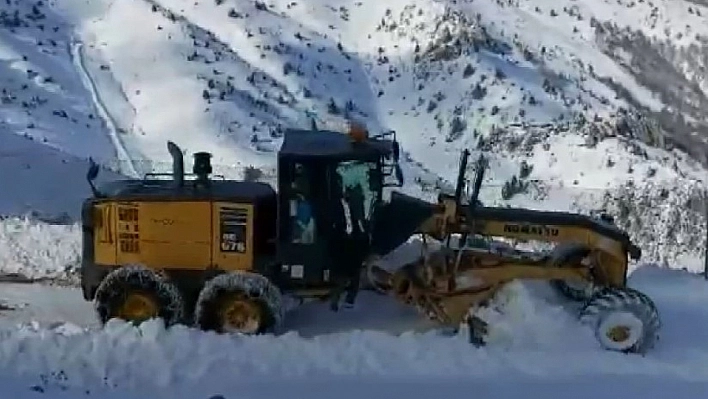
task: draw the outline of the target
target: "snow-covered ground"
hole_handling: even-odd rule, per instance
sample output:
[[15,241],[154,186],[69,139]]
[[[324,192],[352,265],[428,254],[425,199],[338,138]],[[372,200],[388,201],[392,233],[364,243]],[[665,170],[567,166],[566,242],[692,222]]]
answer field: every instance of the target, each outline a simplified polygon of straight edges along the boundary
[[471,391],[483,398],[512,399],[531,395],[535,397],[592,399],[600,395],[611,397],[620,393],[625,397],[648,398],[660,398],[666,395],[681,399],[692,399],[703,396],[705,385],[701,383],[687,383],[683,381],[667,381],[661,378],[651,379],[607,375],[600,379],[589,380],[583,377],[570,378],[561,383],[556,380],[550,381],[520,377],[512,379],[506,377],[496,380],[484,378],[444,379],[421,379],[382,377],[368,377],[364,380],[358,377],[317,378],[302,378],[284,379],[275,384],[270,381],[258,380],[234,384],[226,388],[226,394],[212,394],[216,389],[191,386],[157,390],[147,393],[136,393],[123,390],[104,391],[67,388],[56,384],[38,385],[32,380],[0,379],[8,395],[18,399],[47,397],[47,393],[57,399],[69,399],[99,397],[105,399],[132,399],[190,397],[210,399],[249,398],[261,398],[327,399],[334,396],[344,399],[407,397],[428,398],[442,396],[453,399],[468,399]]
[[[61,398],[85,396],[130,398],[222,395],[226,398],[261,395],[272,397],[329,397],[348,387],[340,396],[356,398],[368,393],[377,397],[406,394],[421,398],[438,391],[460,398],[473,389],[492,397],[514,397],[532,392],[551,398],[577,391],[578,397],[593,397],[590,393],[621,394],[626,397],[663,397],[694,398],[708,386],[708,326],[700,321],[708,318],[708,281],[697,275],[677,270],[634,265],[629,284],[651,296],[658,306],[664,324],[659,345],[644,357],[611,353],[599,348],[591,331],[576,322],[576,306],[560,299],[545,283],[513,283],[498,294],[494,302],[480,314],[492,326],[487,346],[478,350],[471,346],[464,335],[453,337],[441,335],[413,309],[371,292],[363,292],[354,310],[332,313],[324,303],[308,303],[287,313],[284,330],[273,336],[249,337],[227,337],[180,327],[165,331],[155,322],[136,328],[118,322],[99,328],[91,303],[84,301],[79,288],[15,283],[0,284],[0,304],[13,310],[0,310],[0,377],[10,380],[0,393],[32,398],[39,391]],[[78,233],[70,226],[50,226],[37,222],[5,220],[2,241],[7,257],[2,264],[25,268],[19,272],[32,271],[37,276],[65,276],[66,265],[77,261]]]
[[[40,391],[62,399],[83,396],[134,398],[193,395],[208,398],[213,395],[327,398],[347,387],[340,395],[356,398],[367,393],[381,398],[388,394],[426,396],[439,391],[460,398],[473,389],[492,397],[514,397],[532,392],[551,398],[577,391],[578,397],[594,397],[598,392],[629,397],[663,397],[694,398],[708,386],[708,326],[700,321],[707,318],[708,282],[699,276],[678,270],[634,265],[629,284],[651,296],[657,304],[664,324],[659,345],[644,357],[611,353],[599,348],[591,331],[575,320],[576,306],[559,298],[545,283],[514,283],[504,289],[481,315],[492,326],[487,346],[476,350],[463,335],[455,337],[442,336],[412,309],[371,292],[363,292],[355,309],[334,314],[323,303],[308,303],[287,313],[284,329],[275,336],[229,337],[178,327],[166,331],[156,322],[137,328],[118,322],[99,328],[91,303],[84,301],[78,288],[32,284],[0,284],[0,305],[14,310],[0,310],[0,375],[11,380],[1,393],[33,398]],[[62,227],[15,222],[17,236],[26,238],[4,248],[5,253],[26,253],[28,270],[32,265],[36,274],[61,272],[78,247],[78,241],[61,240]],[[30,248],[57,248],[55,253],[30,252]]]
[[52,225],[30,219],[9,218],[0,221],[0,276],[11,274],[34,280],[59,279],[65,280],[75,273],[79,266],[81,250],[81,243],[80,228],[76,225]]
[[[514,283],[501,292],[484,317],[492,324],[488,346],[477,350],[468,343],[465,336],[445,337],[434,331],[412,332],[418,318],[412,313],[375,294],[365,294],[359,307],[349,312],[331,313],[324,304],[308,304],[289,315],[288,332],[275,336],[229,337],[178,327],[165,331],[157,321],[136,328],[117,321],[100,330],[93,325],[91,307],[81,301],[79,293],[62,287],[41,292],[13,287],[2,293],[11,298],[10,304],[27,301],[31,304],[0,324],[0,368],[2,375],[19,377],[26,391],[36,384],[53,396],[61,393],[70,399],[89,392],[102,398],[118,392],[126,397],[168,397],[172,395],[208,398],[218,393],[227,398],[269,393],[270,397],[329,397],[343,388],[341,395],[354,398],[369,393],[382,398],[387,392],[425,397],[439,389],[458,398],[471,391],[484,392],[483,397],[517,397],[535,392],[544,397],[564,397],[569,391],[582,398],[603,393],[633,397],[659,398],[664,397],[695,398],[708,387],[708,327],[702,322],[708,315],[705,304],[708,299],[708,281],[684,272],[645,266],[634,271],[629,284],[654,298],[665,323],[659,346],[644,357],[607,352],[598,348],[592,332],[576,323],[572,306],[558,299],[545,285]],[[351,331],[331,330],[333,323]],[[44,307],[52,312],[35,311],[32,307]]]

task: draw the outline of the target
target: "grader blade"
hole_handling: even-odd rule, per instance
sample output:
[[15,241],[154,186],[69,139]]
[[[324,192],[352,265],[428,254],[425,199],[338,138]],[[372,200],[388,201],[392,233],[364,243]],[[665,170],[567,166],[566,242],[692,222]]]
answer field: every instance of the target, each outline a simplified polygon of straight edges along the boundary
[[488,331],[488,324],[474,314],[480,307],[485,306],[504,285],[516,279],[529,280],[539,280],[562,279],[568,281],[586,281],[591,279],[589,267],[554,267],[543,256],[535,261],[522,261],[486,251],[468,250],[452,250],[446,248],[426,254],[415,261],[404,265],[393,273],[375,265],[369,267],[370,283],[380,291],[389,294],[401,302],[416,307],[422,314],[444,326],[457,331],[463,323],[469,327],[469,342],[476,346],[483,345]]

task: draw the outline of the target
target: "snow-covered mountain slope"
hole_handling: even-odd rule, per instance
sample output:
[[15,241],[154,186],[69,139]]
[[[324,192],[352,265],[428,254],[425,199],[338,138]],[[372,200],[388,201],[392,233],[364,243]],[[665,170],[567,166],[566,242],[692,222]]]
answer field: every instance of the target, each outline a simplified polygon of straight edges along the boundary
[[76,156],[85,157],[89,155],[101,160],[111,160],[114,156],[113,146],[102,130],[103,122],[93,109],[90,95],[86,90],[72,60],[71,50],[74,27],[61,18],[43,2],[13,0],[5,2],[0,10],[0,92],[3,147],[7,130],[32,138],[36,141]]
[[[77,71],[72,52],[72,36],[75,29],[42,2],[7,1],[0,10],[0,217],[11,215],[34,215],[46,220],[68,222],[76,219],[80,212],[80,201],[90,193],[84,177],[88,167],[87,158],[92,157],[101,162],[112,162],[115,158],[115,149],[104,129],[105,123],[96,112],[90,95]],[[116,178],[116,174],[105,170],[102,179]],[[3,256],[10,256],[5,250]]]
[[[89,166],[87,161],[42,143],[33,138],[17,135],[6,129],[0,127],[0,217],[21,215],[35,217],[50,223],[73,223],[79,218],[82,200],[91,195],[90,189],[84,177]],[[119,175],[105,168],[100,175],[100,181],[118,179]]]
[[[80,157],[95,156],[127,175],[168,168],[167,139],[174,140],[190,153],[199,150],[213,151],[216,173],[239,176],[245,166],[254,165],[270,176],[283,128],[308,125],[307,114],[336,125],[348,117],[365,121],[372,129],[395,129],[406,153],[409,179],[424,188],[440,186],[438,179],[453,180],[461,147],[484,153],[493,161],[483,195],[484,202],[581,211],[607,207],[642,245],[649,261],[691,260],[689,267],[700,267],[697,257],[706,238],[703,223],[703,161],[706,83],[704,77],[708,9],[691,1],[481,1],[403,0],[384,2],[357,0],[249,1],[219,0],[68,0],[45,2],[7,1],[4,9],[2,43],[7,52],[6,73],[17,93],[50,99],[37,105],[8,107],[14,133],[27,134],[26,108],[31,108],[38,140]],[[61,104],[70,116],[65,119],[52,104]],[[39,85],[51,74],[57,86]],[[30,39],[43,46],[22,47]],[[84,180],[75,174],[65,179]]]

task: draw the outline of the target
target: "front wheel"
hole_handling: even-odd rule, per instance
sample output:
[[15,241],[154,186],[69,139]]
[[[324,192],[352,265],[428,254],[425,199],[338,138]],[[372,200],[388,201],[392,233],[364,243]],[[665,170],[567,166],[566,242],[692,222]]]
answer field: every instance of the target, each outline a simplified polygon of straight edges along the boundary
[[629,288],[604,288],[595,293],[580,311],[580,322],[594,328],[596,338],[602,347],[608,350],[629,353],[644,353],[653,348],[658,339],[661,323],[657,308],[651,299],[639,291]]

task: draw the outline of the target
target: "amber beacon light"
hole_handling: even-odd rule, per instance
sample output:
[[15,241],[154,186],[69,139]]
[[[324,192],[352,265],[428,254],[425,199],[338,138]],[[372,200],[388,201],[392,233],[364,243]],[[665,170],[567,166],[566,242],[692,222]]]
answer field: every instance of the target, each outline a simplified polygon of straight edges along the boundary
[[357,142],[361,142],[365,141],[368,137],[368,133],[364,126],[357,123],[351,123],[348,134],[352,140],[352,141]]

